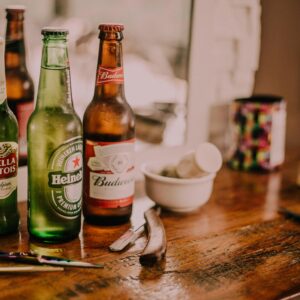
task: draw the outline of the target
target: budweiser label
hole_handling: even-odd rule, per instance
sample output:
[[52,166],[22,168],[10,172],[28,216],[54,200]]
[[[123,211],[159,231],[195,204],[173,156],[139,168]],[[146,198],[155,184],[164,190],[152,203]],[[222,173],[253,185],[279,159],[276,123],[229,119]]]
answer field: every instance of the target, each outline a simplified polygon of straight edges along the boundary
[[50,202],[54,210],[61,216],[67,218],[76,218],[80,214],[82,201],[82,180],[83,176],[82,165],[82,139],[78,137],[64,143],[54,151],[50,158],[48,165],[48,183],[50,195]]
[[134,191],[134,140],[130,140],[119,142],[108,143],[104,142],[94,142],[87,139],[85,147],[86,167],[87,173],[85,179],[87,180],[86,191],[90,204],[95,206],[111,208],[123,207],[132,204]]
[[18,144],[15,142],[0,142],[0,200],[8,197],[16,190],[17,186],[17,181],[18,159]]
[[16,116],[18,121],[19,127],[19,153],[20,157],[26,157],[27,155],[27,124],[30,116],[33,111],[34,107],[34,105],[33,100],[29,102],[21,103],[16,106]]
[[111,68],[106,68],[99,66],[98,69],[97,75],[97,79],[96,84],[99,85],[107,83],[122,84],[124,83],[124,78],[123,67]]

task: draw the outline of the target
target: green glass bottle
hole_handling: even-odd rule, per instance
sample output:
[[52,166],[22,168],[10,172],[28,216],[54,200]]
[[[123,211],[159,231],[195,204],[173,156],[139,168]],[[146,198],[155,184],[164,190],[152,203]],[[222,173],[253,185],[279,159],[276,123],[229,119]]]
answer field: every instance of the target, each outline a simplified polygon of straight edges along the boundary
[[8,106],[7,101],[5,73],[4,56],[4,40],[0,37],[0,235],[14,232],[18,230],[19,222],[19,216],[17,206],[17,183],[18,161],[18,125],[17,120],[13,113]]
[[71,92],[70,75],[67,47],[67,30],[54,28],[44,28],[42,32],[43,36],[43,49],[39,85],[36,106],[34,111],[29,120],[27,129],[28,141],[28,229],[31,237],[50,243],[67,241],[78,236],[81,224],[82,178],[82,127],[80,119],[74,111]]

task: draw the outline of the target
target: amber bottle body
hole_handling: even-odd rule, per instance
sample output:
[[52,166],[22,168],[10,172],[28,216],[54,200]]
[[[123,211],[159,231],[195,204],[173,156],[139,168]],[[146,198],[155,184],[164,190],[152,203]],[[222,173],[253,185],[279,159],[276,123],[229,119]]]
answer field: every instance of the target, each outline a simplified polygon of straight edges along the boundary
[[26,62],[23,21],[24,23],[24,10],[14,9],[7,9],[7,25],[6,34],[5,57],[5,64],[7,87],[7,95],[8,105],[15,115],[17,119],[19,127],[19,135],[18,139],[19,143],[19,165],[23,165],[27,164],[27,124],[30,116],[34,108],[34,85],[26,66]]
[[83,120],[84,154],[84,183],[83,210],[86,222],[107,225],[119,224],[128,221],[131,215],[134,190],[134,146],[135,130],[134,115],[130,107],[125,98],[122,56],[122,32],[110,32],[102,31],[100,34],[100,45],[96,80],[94,97],[85,112]]

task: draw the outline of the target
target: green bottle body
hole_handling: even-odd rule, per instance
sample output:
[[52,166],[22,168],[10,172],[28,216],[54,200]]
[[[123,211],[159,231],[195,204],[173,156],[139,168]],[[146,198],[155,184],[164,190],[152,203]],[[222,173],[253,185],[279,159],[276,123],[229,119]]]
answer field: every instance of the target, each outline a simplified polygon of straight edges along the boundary
[[80,231],[81,223],[82,179],[82,127],[81,122],[74,110],[72,102],[68,61],[66,43],[66,38],[61,34],[53,36],[47,32],[44,36],[44,43],[38,95],[36,107],[29,120],[27,129],[28,145],[28,227],[30,236],[47,243],[63,242],[77,237]]
[[17,206],[17,184],[18,162],[18,125],[17,120],[13,113],[8,106],[7,102],[6,83],[4,57],[4,40],[0,37],[0,235],[12,233],[18,230],[19,222],[19,216]]
[[18,126],[16,118],[8,107],[6,99],[0,106],[0,235],[12,233],[18,231],[19,221],[19,215],[17,205],[17,182],[18,160]]

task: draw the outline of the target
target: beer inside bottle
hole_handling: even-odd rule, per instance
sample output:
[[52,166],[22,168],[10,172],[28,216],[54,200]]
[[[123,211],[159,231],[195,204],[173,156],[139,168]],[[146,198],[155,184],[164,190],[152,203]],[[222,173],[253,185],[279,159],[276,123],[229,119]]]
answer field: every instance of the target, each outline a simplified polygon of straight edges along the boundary
[[17,121],[13,113],[8,106],[7,102],[4,60],[4,40],[0,37],[0,235],[14,232],[18,230],[19,222],[19,216],[17,206],[17,183],[18,161],[18,126]]
[[34,89],[33,82],[27,70],[26,63],[23,21],[24,23],[24,14],[25,8],[22,6],[10,6],[6,8],[7,18],[6,40],[5,53],[5,63],[7,82],[8,105],[11,109],[17,118],[19,126],[19,164],[24,166],[27,162],[27,136],[26,136],[28,120],[34,108]]
[[99,26],[100,32],[100,46],[96,79],[94,97],[85,112],[83,120],[84,140],[84,187],[83,210],[86,221],[98,224],[116,224],[128,221],[131,215],[134,189],[134,144],[135,130],[134,115],[125,98],[122,53],[123,25],[115,24],[102,24]]
[[69,66],[66,39],[68,31],[63,29],[45,28],[41,31],[43,35],[43,49],[38,93],[36,107],[29,120],[28,127],[28,176],[29,180],[28,207],[28,229],[31,236],[45,242],[59,242],[68,240],[77,236],[80,230],[81,220],[82,180],[82,129],[81,122],[74,110],[72,101]]

